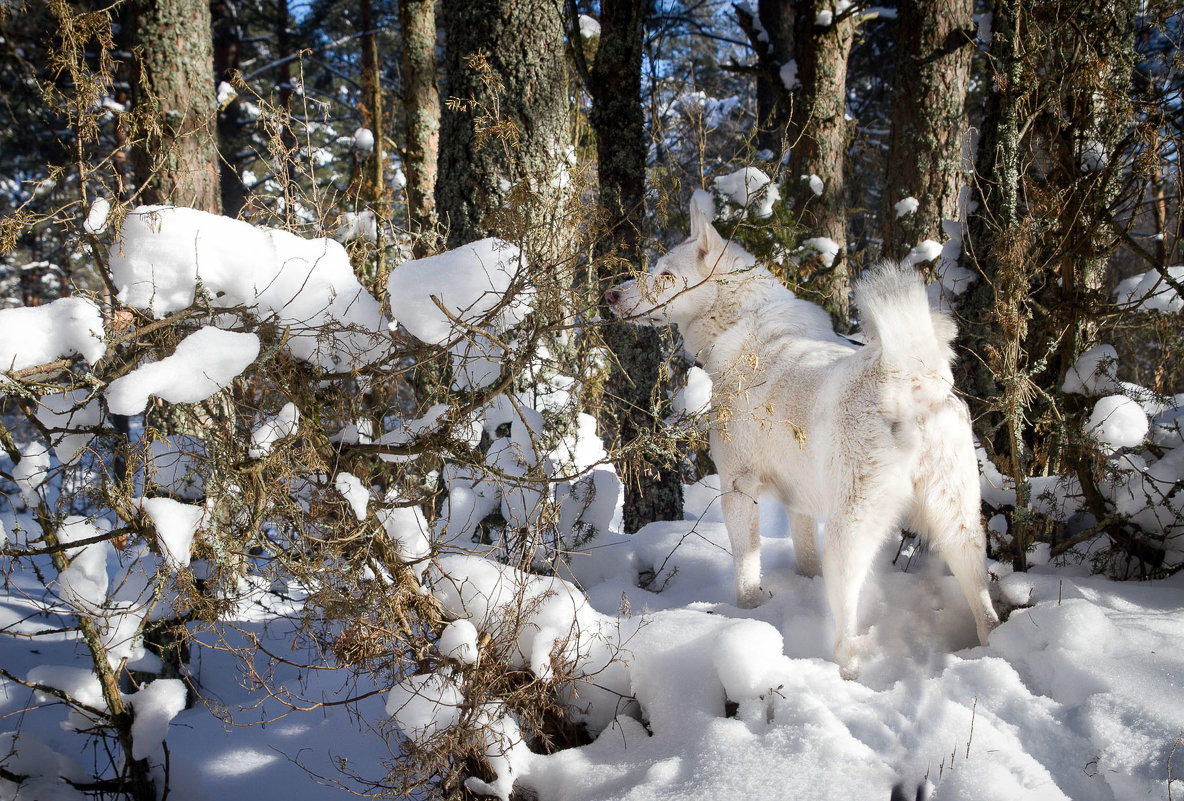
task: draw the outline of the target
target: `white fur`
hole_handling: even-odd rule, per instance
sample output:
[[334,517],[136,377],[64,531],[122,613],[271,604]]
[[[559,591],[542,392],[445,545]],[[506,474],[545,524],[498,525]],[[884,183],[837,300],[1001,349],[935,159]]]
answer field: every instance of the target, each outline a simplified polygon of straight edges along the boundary
[[922,534],[948,563],[970,605],[982,645],[999,620],[989,599],[977,469],[967,407],[952,393],[953,322],[928,307],[924,285],[913,270],[885,262],[854,289],[868,342],[860,348],[836,335],[824,310],[797,298],[736,243],[725,243],[699,208],[691,208],[692,238],[663,256],[642,279],[617,286],[606,295],[617,315],[638,324],[675,324],[688,350],[714,379],[710,449],[721,476],[724,516],[734,556],[738,603],[749,608],[761,602],[757,498],[762,488],[774,492],[789,512],[799,572],[815,576],[819,568],[814,522],[826,523],[821,565],[836,626],[835,657],[844,675],[852,678],[858,670],[856,614],[861,590],[875,553],[903,523]]

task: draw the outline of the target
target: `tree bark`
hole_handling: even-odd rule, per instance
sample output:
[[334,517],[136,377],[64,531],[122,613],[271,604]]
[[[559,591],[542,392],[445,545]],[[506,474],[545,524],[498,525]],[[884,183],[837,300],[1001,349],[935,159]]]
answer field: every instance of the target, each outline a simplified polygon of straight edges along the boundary
[[436,183],[440,130],[440,104],[437,86],[436,33],[435,0],[403,0],[398,4],[403,41],[402,63],[404,86],[403,98],[406,135],[406,149],[403,161],[407,179],[406,194],[413,253],[418,259],[436,250],[437,217],[434,192]]
[[149,106],[148,129],[136,142],[133,158],[137,183],[142,190],[141,200],[148,203],[174,203],[216,213],[221,210],[216,129],[216,106],[209,0],[136,0],[133,16],[137,105]]
[[[219,163],[220,177],[220,197],[223,215],[236,218],[241,212],[246,203],[248,192],[239,170],[238,154],[243,138],[243,131],[237,120],[238,101],[234,100],[217,111],[217,130],[220,155]],[[213,57],[216,87],[220,82],[231,82],[239,68],[241,37],[242,32],[238,20],[235,0],[220,0],[210,5],[213,34]]]
[[1068,472],[1081,477],[1095,472],[1093,446],[1080,448],[1083,400],[1062,394],[1063,378],[1081,352],[1095,343],[1097,324],[1093,312],[1107,300],[1100,295],[1102,273],[1118,241],[1108,226],[1118,177],[1123,171],[1121,141],[1133,115],[1129,105],[1135,11],[1134,1],[1041,3],[1030,0],[997,0],[990,58],[996,82],[985,112],[977,169],[977,213],[972,216],[967,254],[984,277],[964,297],[959,307],[969,324],[964,333],[970,357],[961,361],[962,385],[972,392],[981,442],[1016,486],[1016,503],[1011,525],[1013,566],[1025,570],[1027,548],[1041,532],[1031,513],[1029,476]]
[[[600,202],[605,214],[605,235],[598,240],[596,251],[599,279],[602,291],[644,265],[641,229],[645,208],[645,165],[647,145],[641,99],[641,74],[643,39],[643,6],[629,0],[603,0],[601,7],[601,36],[588,87],[593,99],[590,121],[596,136]],[[604,327],[603,337],[613,356],[606,392],[606,432],[614,450],[661,435],[665,383],[662,379],[662,354],[657,331],[613,320]],[[650,521],[681,518],[682,495],[679,471],[648,452],[619,458],[616,466],[625,487],[624,526],[631,533]],[[602,308],[603,319],[612,320],[612,314]]]
[[501,210],[514,186],[545,186],[555,175],[556,166],[566,157],[568,104],[561,0],[443,0],[447,41],[445,65],[446,92],[449,100],[441,118],[441,133],[436,199],[438,212],[448,231],[449,248],[493,234],[498,227],[495,213]]
[[[903,0],[898,6],[895,73],[893,82],[892,119],[884,197],[883,256],[899,260],[924,239],[942,241],[942,221],[957,219],[959,194],[964,184],[963,148],[967,132],[966,102],[973,51],[972,0]],[[899,215],[894,204],[910,196],[919,202],[915,212]]]
[[817,175],[823,182],[823,192],[819,197],[807,186],[802,186],[794,199],[794,208],[805,229],[806,238],[824,237],[833,241],[839,250],[829,266],[817,258],[803,259],[804,289],[810,299],[822,304],[831,315],[838,330],[844,332],[850,329],[849,305],[850,267],[846,252],[846,205],[844,187],[844,168],[849,139],[849,125],[846,119],[846,70],[855,28],[853,10],[832,16],[828,24],[820,24],[820,13],[830,13],[831,4],[822,0],[808,0],[797,4],[794,25],[796,58],[800,85],[792,94],[792,106],[788,132],[791,149],[788,178],[793,181],[802,176]]

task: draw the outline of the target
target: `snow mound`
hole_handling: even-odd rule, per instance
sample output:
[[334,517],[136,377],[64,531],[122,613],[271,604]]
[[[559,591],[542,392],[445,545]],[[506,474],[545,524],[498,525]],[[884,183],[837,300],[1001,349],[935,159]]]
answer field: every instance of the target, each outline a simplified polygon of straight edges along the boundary
[[12,308],[0,310],[0,371],[20,371],[59,359],[79,355],[92,364],[101,359],[106,353],[102,315],[98,305],[84,298],[67,297],[40,306]]
[[1149,422],[1146,414],[1135,400],[1121,395],[1112,395],[1101,398],[1096,404],[1085,426],[1085,430],[1096,438],[1100,444],[1112,451],[1125,447],[1135,447],[1141,444],[1149,429]]
[[[455,325],[453,318],[474,326],[488,326],[498,332],[519,323],[529,311],[533,292],[528,286],[522,286],[526,267],[520,248],[497,238],[487,238],[437,255],[403,263],[391,271],[387,285],[392,312],[397,321],[418,339],[426,343],[444,345],[466,329]],[[513,288],[517,291],[512,297],[509,292]],[[442,310],[431,298],[438,300]]]
[[765,172],[756,167],[745,167],[715,179],[715,187],[717,192],[735,205],[745,209],[745,214],[758,218],[766,218],[771,215],[775,204],[780,198],[779,188]]
[[199,288],[214,309],[244,308],[261,320],[272,320],[287,333],[287,346],[294,358],[334,370],[372,362],[386,353],[385,325],[379,304],[358,282],[343,246],[331,239],[305,239],[283,230],[260,228],[241,221],[186,208],[145,205],[130,212],[111,251],[110,268],[121,302],[132,307],[146,309],[159,318],[192,305]]
[[109,410],[114,414],[135,415],[144,411],[150,395],[173,403],[194,403],[207,399],[228,385],[254,362],[258,355],[260,346],[259,338],[255,334],[231,332],[207,326],[186,337],[177,347],[173,354],[157,362],[146,364],[111,382],[105,390]]

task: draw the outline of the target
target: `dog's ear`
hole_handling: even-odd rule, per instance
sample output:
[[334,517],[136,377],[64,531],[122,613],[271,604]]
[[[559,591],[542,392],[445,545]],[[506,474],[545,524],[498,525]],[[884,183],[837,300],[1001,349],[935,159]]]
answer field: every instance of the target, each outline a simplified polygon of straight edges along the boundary
[[692,196],[689,210],[691,233],[691,239],[696,241],[700,255],[704,256],[708,253],[722,249],[724,245],[723,240],[710,221],[714,211],[714,201],[711,195],[704,190],[696,190]]

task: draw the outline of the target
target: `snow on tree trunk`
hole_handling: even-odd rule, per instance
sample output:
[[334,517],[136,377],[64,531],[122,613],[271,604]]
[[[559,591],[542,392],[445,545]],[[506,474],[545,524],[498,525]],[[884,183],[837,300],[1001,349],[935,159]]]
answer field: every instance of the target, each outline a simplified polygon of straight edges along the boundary
[[804,287],[813,290],[809,299],[818,301],[830,312],[840,333],[849,330],[850,263],[846,251],[846,212],[844,166],[851,128],[846,117],[846,71],[855,29],[854,8],[847,8],[838,14],[833,13],[830,3],[816,0],[798,4],[795,28],[798,87],[792,93],[793,101],[788,138],[792,146],[789,167],[789,179],[815,175],[822,178],[824,189],[820,196],[807,186],[799,191],[795,208],[810,238],[830,239],[837,247],[836,256],[830,264],[805,263],[802,270],[813,269]]
[[[884,196],[885,207],[882,255],[899,260],[923,240],[943,241],[942,221],[958,219],[958,202],[965,175],[963,152],[967,130],[966,104],[973,46],[972,0],[910,0],[898,6],[896,61],[893,86],[892,121]],[[915,199],[915,210],[901,214],[895,205],[907,198]]]

